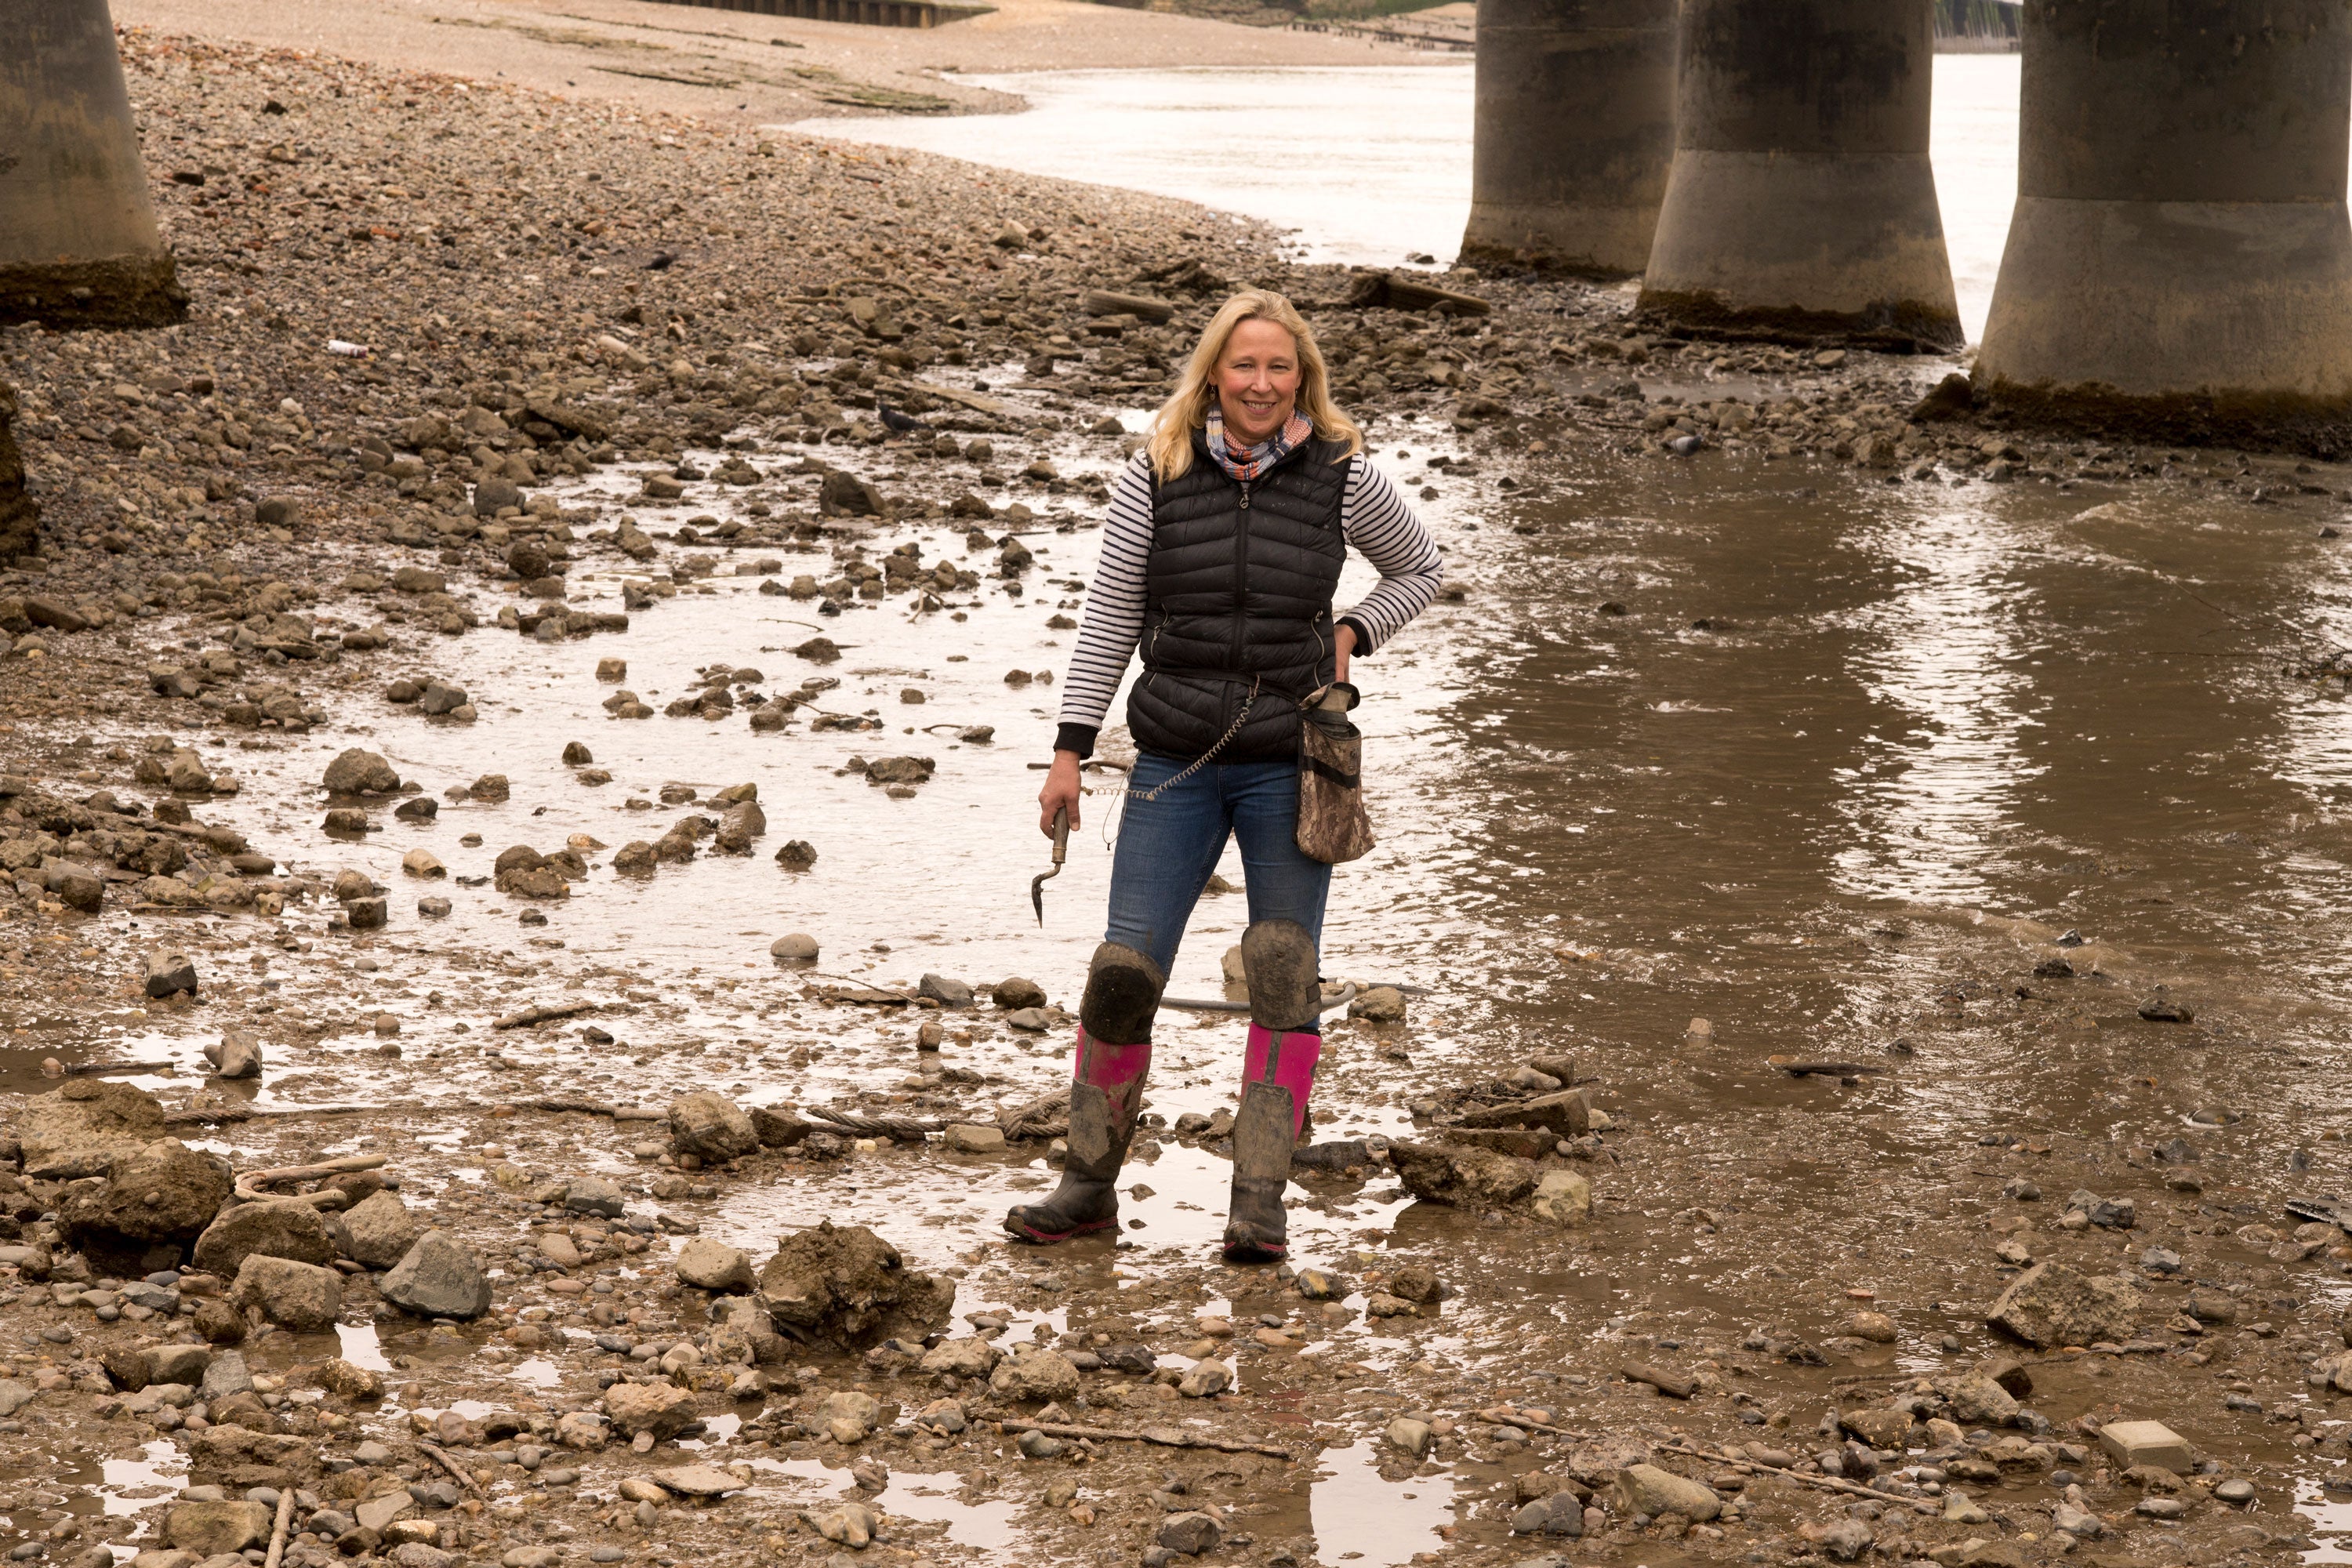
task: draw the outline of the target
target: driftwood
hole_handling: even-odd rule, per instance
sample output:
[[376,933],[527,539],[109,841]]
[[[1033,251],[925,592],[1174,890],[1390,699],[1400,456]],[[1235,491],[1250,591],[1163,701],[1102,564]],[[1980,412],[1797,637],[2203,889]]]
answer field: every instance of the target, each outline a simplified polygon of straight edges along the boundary
[[1627,1382],[1644,1384],[1656,1389],[1659,1393],[1678,1400],[1689,1400],[1696,1389],[1693,1380],[1638,1363],[1629,1363],[1621,1367],[1621,1373]]
[[667,1119],[667,1111],[655,1107],[620,1105],[609,1102],[566,1097],[549,1097],[516,1101],[517,1108],[556,1113],[581,1113],[612,1118],[616,1121],[658,1121]]
[[416,1445],[417,1448],[446,1470],[465,1487],[478,1496],[484,1495],[482,1488],[473,1476],[462,1468],[435,1443],[419,1439]]
[[1148,1427],[1134,1431],[1026,1421],[1003,1412],[975,1411],[972,1419],[991,1421],[1008,1433],[1033,1431],[1050,1436],[1077,1439],[1134,1441],[1173,1447],[1203,1448],[1225,1452],[1263,1454],[1296,1463],[1300,1456],[1278,1446],[1197,1436],[1165,1426]]
[[498,1031],[569,1018],[596,1010],[602,1005],[596,1002],[583,1000],[559,1004],[535,1004],[494,1020],[492,1027]]
[[285,1546],[289,1537],[295,1488],[289,1484],[280,1490],[272,1532],[267,1552],[264,1568],[280,1568]]
[[1799,1483],[1871,1500],[1884,1504],[1909,1502],[1906,1499],[1832,1478],[1815,1476],[1693,1447],[1667,1444],[1654,1444],[1657,1451],[1702,1458],[1746,1473],[1779,1476]]
[[1171,302],[1150,297],[1097,289],[1087,289],[1080,294],[1080,308],[1090,316],[1130,314],[1154,325],[1164,324],[1172,318],[1176,308]]
[[162,1120],[166,1127],[191,1126],[215,1126],[240,1123],[260,1117],[298,1117],[314,1115],[337,1115],[366,1112],[383,1113],[394,1108],[378,1105],[341,1104],[315,1106],[260,1107],[239,1105],[183,1109],[165,1112]]
[[[376,1154],[347,1156],[310,1165],[267,1169],[246,1173],[236,1179],[235,1196],[246,1202],[268,1201],[273,1195],[259,1189],[295,1181],[319,1179],[332,1175],[377,1169],[388,1163],[385,1155]],[[339,1190],[329,1193],[303,1194],[303,1202],[331,1197],[339,1205],[345,1197]]]
[[1355,308],[1386,307],[1402,310],[1425,310],[1443,305],[1454,313],[1483,316],[1492,312],[1492,304],[1482,299],[1437,287],[1422,280],[1417,274],[1392,272],[1359,274],[1349,285],[1345,303]]
[[44,1076],[80,1077],[110,1075],[123,1073],[170,1072],[178,1065],[169,1058],[147,1061],[116,1061],[63,1064],[56,1074],[47,1073],[47,1063],[44,1063]]

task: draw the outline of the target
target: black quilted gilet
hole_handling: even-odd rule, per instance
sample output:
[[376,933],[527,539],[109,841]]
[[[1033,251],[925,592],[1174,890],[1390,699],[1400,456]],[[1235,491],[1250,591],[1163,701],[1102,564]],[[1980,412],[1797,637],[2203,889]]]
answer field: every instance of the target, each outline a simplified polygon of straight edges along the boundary
[[1195,435],[1195,462],[1183,475],[1154,486],[1154,525],[1140,650],[1144,668],[1130,692],[1127,721],[1140,751],[1187,760],[1209,752],[1240,715],[1256,679],[1260,689],[1237,735],[1215,754],[1217,763],[1291,760],[1297,756],[1302,699],[1334,678],[1332,599],[1345,556],[1340,506],[1351,466],[1344,444],[1310,440],[1245,487],[1210,458],[1203,437]]

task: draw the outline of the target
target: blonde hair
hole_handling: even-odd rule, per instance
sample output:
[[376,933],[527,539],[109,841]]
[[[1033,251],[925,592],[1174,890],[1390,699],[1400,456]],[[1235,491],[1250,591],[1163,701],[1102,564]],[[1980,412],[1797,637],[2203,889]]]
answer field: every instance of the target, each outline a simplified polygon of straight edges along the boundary
[[1183,370],[1174,393],[1159,409],[1145,445],[1156,475],[1163,482],[1186,473],[1193,461],[1193,433],[1205,427],[1208,412],[1216,399],[1215,369],[1234,331],[1245,321],[1262,320],[1280,326],[1293,337],[1301,371],[1296,406],[1311,422],[1316,438],[1345,443],[1349,458],[1364,450],[1361,429],[1332,403],[1327,365],[1310,327],[1286,298],[1269,289],[1247,289],[1228,300],[1207,326]]

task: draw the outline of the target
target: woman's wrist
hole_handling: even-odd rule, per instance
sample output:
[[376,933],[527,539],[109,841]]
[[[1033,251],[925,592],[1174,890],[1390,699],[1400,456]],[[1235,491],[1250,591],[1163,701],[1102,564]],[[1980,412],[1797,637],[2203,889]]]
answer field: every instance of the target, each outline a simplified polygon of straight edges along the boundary
[[1055,746],[1056,756],[1066,752],[1081,763],[1093,754],[1098,731],[1098,727],[1062,721],[1058,726]]

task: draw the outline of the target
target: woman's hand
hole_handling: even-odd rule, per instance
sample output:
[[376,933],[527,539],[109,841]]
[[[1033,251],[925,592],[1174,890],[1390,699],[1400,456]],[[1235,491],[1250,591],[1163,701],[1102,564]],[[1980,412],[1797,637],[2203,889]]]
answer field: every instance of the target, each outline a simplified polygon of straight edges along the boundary
[[1076,753],[1069,751],[1056,751],[1039,796],[1041,832],[1050,838],[1054,833],[1055,818],[1059,811],[1066,809],[1073,832],[1080,826],[1080,759]]
[[1335,659],[1335,680],[1344,682],[1349,679],[1349,660],[1357,644],[1357,632],[1352,625],[1342,624],[1336,628],[1334,637]]

